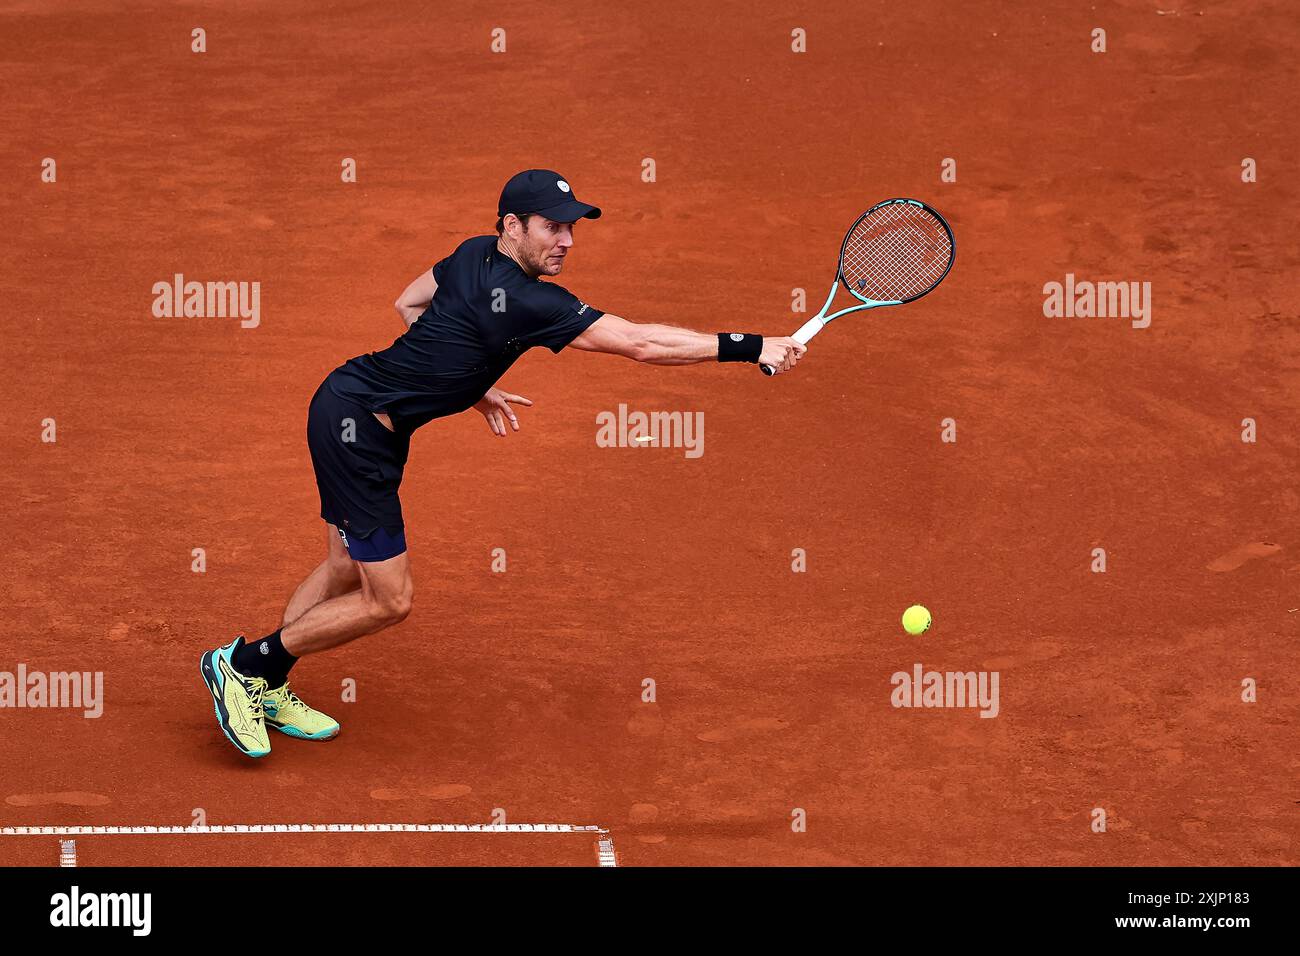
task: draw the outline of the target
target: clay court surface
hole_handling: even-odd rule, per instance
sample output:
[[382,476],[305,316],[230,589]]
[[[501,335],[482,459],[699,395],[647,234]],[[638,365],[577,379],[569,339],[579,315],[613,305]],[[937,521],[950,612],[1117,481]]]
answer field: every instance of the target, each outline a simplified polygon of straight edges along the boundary
[[[103,671],[105,712],[0,709],[0,826],[188,825],[201,807],[209,824],[489,822],[498,807],[510,821],[608,827],[623,864],[1295,864],[1300,556],[1294,124],[1300,33],[1287,3],[821,3],[794,10],[743,3],[521,5],[0,2],[3,329],[4,671]],[[596,354],[533,350],[500,383],[537,403],[502,440],[473,411],[417,432],[402,492],[417,588],[413,615],[398,628],[299,664],[293,687],[344,725],[327,745],[275,737],[269,759],[246,760],[220,735],[197,666],[203,649],[277,627],[285,598],[324,552],[304,427],[308,400],[327,371],[401,333],[391,302],[408,282],[468,236],[491,231],[500,184],[526,166],[559,168],[605,217],[581,224],[561,282],[587,302],[633,320],[786,336],[807,317],[790,311],[793,287],[821,303],[844,229],[876,199],[915,195],[946,214],[957,236],[957,263],[942,287],[916,304],[849,317],[817,338],[795,372],[769,381],[748,366],[656,368]],[[78,837],[81,864],[595,864],[588,835],[289,835]],[[891,674],[925,669],[1000,672],[1000,713],[891,707]],[[153,318],[151,286],[173,277],[262,283],[259,327],[226,318]],[[1152,283],[1152,322],[1043,316],[1043,285],[1066,277]],[[705,450],[597,447],[595,417],[619,407],[705,413]],[[57,837],[0,837],[0,864],[54,866]],[[907,637],[898,616],[917,601],[935,613],[929,633]],[[492,28],[507,29],[507,53],[490,53]],[[343,158],[357,160],[357,183],[339,182]],[[207,30],[207,53],[190,52],[192,28]],[[1107,29],[1107,53],[1090,52],[1093,28]],[[506,549],[508,572],[491,573],[492,548]],[[793,28],[807,30],[807,54],[790,51]],[[57,160],[57,183],[40,182],[43,158]],[[1257,160],[1258,183],[1241,182],[1243,158]],[[943,158],[957,160],[957,182],[939,181]],[[1257,421],[1258,442],[1242,443],[1243,418]]]

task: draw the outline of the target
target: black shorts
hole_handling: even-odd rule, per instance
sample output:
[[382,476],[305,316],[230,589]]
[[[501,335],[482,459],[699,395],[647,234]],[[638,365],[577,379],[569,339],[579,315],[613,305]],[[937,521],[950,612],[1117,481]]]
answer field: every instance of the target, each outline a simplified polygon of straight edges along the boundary
[[368,409],[334,394],[328,376],[313,396],[309,407],[307,437],[321,502],[321,517],[346,533],[344,541],[368,539],[379,527],[394,536],[403,530],[404,524],[398,492],[409,453],[410,436],[391,432]]

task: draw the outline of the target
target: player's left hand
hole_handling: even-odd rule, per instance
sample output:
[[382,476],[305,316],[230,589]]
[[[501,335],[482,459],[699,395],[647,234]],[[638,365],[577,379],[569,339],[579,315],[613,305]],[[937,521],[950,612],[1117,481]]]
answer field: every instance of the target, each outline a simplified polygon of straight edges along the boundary
[[494,434],[503,437],[507,434],[507,421],[513,430],[518,431],[520,426],[514,412],[510,407],[511,403],[532,407],[532,401],[518,395],[507,393],[495,388],[490,388],[484,396],[473,407],[483,414]]

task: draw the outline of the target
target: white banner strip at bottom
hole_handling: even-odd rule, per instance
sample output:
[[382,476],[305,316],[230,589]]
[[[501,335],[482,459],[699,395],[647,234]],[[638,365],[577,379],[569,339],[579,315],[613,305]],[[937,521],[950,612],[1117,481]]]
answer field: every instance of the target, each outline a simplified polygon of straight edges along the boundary
[[232,833],[330,833],[381,832],[460,833],[584,833],[607,834],[607,829],[592,825],[552,824],[390,824],[267,824],[245,825],[147,826],[76,826],[0,827],[0,836],[75,835],[128,835],[161,834],[182,835]]
[[[319,833],[527,833],[594,834],[598,836],[597,847],[598,864],[603,867],[618,866],[612,838],[606,828],[592,825],[515,823],[511,824],[432,824],[380,823],[376,824],[265,824],[243,825],[145,826],[80,826],[0,827],[0,836],[161,835],[252,834]],[[64,840],[61,845],[60,866],[77,866],[75,840]]]

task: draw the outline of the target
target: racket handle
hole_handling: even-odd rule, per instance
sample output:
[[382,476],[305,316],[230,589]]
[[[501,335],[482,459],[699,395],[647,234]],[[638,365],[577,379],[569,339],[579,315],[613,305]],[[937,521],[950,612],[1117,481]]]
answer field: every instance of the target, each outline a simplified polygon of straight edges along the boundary
[[[819,317],[813,317],[791,336],[801,344],[806,344],[826,325]],[[776,369],[770,365],[760,364],[760,369],[764,375],[770,377],[776,374]]]

